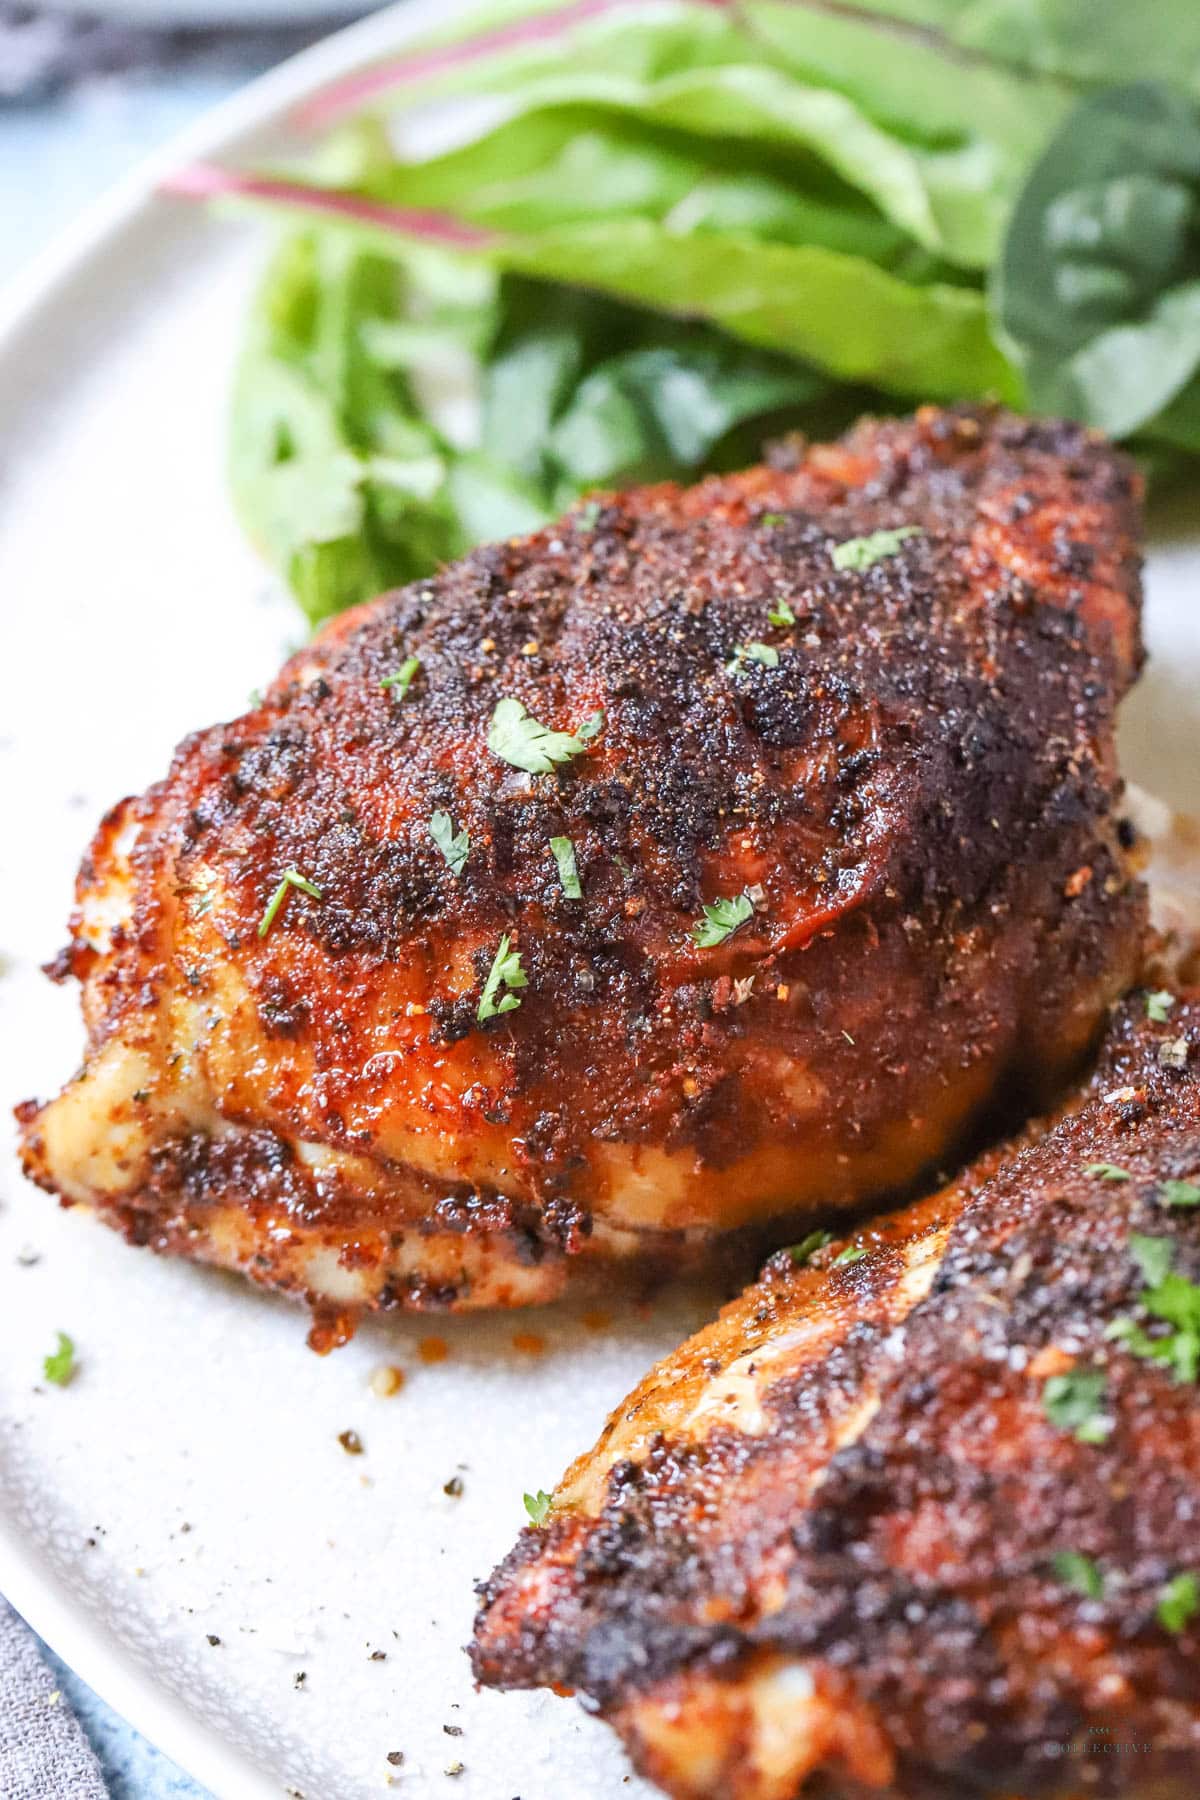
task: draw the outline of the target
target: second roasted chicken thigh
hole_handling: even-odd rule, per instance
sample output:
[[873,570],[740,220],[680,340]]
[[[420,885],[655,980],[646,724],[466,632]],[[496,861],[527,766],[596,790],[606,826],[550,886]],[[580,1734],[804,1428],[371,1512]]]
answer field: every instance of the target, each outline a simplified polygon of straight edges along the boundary
[[520,1304],[553,1296],[571,1268],[607,1259],[683,1257],[718,1234],[854,1204],[905,1186],[953,1150],[1007,1087],[1042,1100],[1073,1071],[1136,966],[1145,900],[1124,859],[1113,716],[1139,662],[1136,478],[1125,460],[1080,428],[932,408],[907,421],[864,423],[841,442],[683,492],[669,485],[593,502],[536,536],[477,551],[456,567],[341,618],[289,663],[256,710],[185,740],[166,779],[106,818],[83,867],[65,970],[82,980],[89,1043],[82,1073],[48,1106],[23,1108],[25,1167],[67,1203],[89,1203],[135,1242],[236,1267],[333,1312],[329,1342],[361,1306]]
[[477,1676],[494,1686],[575,1688],[617,1728],[639,1767],[678,1800],[1082,1800],[1083,1795],[1192,1800],[1200,1783],[1200,997],[1137,993],[1117,1013],[1096,1072],[1054,1128],[989,1155],[949,1188],[864,1228],[851,1241],[779,1251],[756,1284],[656,1368],[613,1413],[599,1443],[568,1471],[547,1509],[485,1586],[473,1654]]

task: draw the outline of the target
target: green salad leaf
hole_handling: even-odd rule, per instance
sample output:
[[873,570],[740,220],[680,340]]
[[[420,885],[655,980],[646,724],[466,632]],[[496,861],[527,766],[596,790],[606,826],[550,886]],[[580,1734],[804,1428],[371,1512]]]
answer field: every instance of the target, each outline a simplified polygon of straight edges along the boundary
[[444,299],[457,260],[426,250],[411,263],[332,234],[305,232],[286,239],[264,277],[234,387],[230,472],[238,515],[251,538],[285,576],[313,623],[382,590],[415,579],[479,542],[534,531],[592,486],[655,479],[754,460],[765,434],[826,397],[832,385],[808,366],[751,348],[703,324],[681,324],[649,310],[551,283],[467,268],[454,305]]
[[[946,0],[744,0],[736,7],[697,0],[496,0],[402,54],[338,79],[302,109],[313,152],[286,172],[248,174],[202,166],[170,178],[175,192],[264,211],[288,225],[256,298],[235,383],[230,470],[237,514],[315,622],[379,591],[426,575],[479,542],[535,531],[596,489],[757,461],[768,439],[796,429],[826,436],[864,407],[994,398],[1128,435],[1156,479],[1200,453],[1200,10],[1193,0],[1157,0],[1153,10],[1110,0]],[[394,114],[453,96],[451,147],[415,156]],[[578,508],[574,528],[586,534],[600,513]]]
[[366,320],[391,317],[402,306],[407,277],[403,266],[369,255],[336,234],[305,233],[287,239],[272,264],[255,307],[235,380],[230,471],[235,506],[248,535],[283,572],[313,623],[383,588],[409,581],[465,547],[444,491],[446,464],[439,436],[423,416],[406,377],[376,362],[362,332]]
[[1200,368],[1200,106],[1165,84],[1138,83],[1107,90],[1081,103],[1037,161],[1017,205],[992,287],[997,324],[1024,369],[1031,403],[1040,410],[1073,416],[1121,437],[1145,425],[1180,396]]

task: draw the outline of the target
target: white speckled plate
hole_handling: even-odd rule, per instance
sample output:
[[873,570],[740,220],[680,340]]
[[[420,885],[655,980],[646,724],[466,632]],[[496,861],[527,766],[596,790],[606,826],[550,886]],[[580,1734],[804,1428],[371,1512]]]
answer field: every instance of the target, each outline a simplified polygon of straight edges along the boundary
[[[645,1792],[604,1730],[566,1700],[473,1693],[461,1646],[470,1633],[473,1579],[488,1572],[522,1523],[521,1491],[549,1484],[635,1378],[709,1308],[705,1296],[678,1297],[645,1316],[631,1305],[600,1335],[564,1308],[537,1317],[376,1325],[324,1362],[305,1349],[303,1315],[211,1272],[156,1260],[25,1186],[8,1155],[0,1172],[0,1586],[70,1663],[116,1707],[224,1800],[300,1791],[309,1800],[354,1800],[388,1791],[476,1800],[599,1800]],[[104,806],[157,776],[184,730],[242,709],[249,690],[271,673],[300,622],[246,549],[230,514],[223,481],[222,422],[233,344],[260,246],[257,234],[155,195],[152,169],[113,196],[26,284],[0,322],[0,953],[0,1101],[53,1091],[74,1065],[81,1041],[75,992],[50,987],[36,967],[61,944],[76,859]],[[1182,510],[1152,558],[1150,636],[1159,659],[1128,710],[1130,769],[1172,800],[1195,807],[1200,684],[1200,524]],[[447,5],[411,0],[308,53],[219,111],[173,155],[256,154],[281,144],[283,113],[318,84],[445,16]],[[40,1360],[60,1327],[77,1340],[81,1373],[65,1392],[40,1385]],[[409,1372],[398,1397],[373,1399],[368,1377],[385,1360]],[[433,1328],[451,1347],[445,1364],[424,1366],[417,1344]],[[545,1334],[547,1354],[530,1360],[511,1345],[520,1325]],[[347,1428],[359,1432],[366,1454],[349,1457],[337,1442]]]

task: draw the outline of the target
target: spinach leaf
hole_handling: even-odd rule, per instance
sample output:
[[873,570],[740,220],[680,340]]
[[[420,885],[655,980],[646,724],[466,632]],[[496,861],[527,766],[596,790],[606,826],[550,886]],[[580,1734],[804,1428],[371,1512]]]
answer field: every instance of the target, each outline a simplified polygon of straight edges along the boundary
[[714,343],[709,347],[643,349],[612,358],[584,377],[555,425],[547,447],[567,478],[583,487],[652,479],[702,466],[717,444],[744,420],[814,399],[826,384],[800,365],[753,354],[735,345]]
[[1139,83],[1105,91],[1081,103],[1034,166],[1015,211],[991,289],[997,327],[1025,373],[1030,403],[1038,410],[1077,417],[1116,436],[1125,436],[1153,419],[1183,392],[1200,367],[1200,108],[1165,84]]
[[827,391],[828,382],[798,363],[748,348],[704,326],[690,325],[595,294],[510,276],[504,280],[498,339],[483,371],[482,448],[492,460],[539,484],[547,505],[565,504],[585,487],[659,478],[696,469],[714,459],[727,436],[748,422],[813,401]]

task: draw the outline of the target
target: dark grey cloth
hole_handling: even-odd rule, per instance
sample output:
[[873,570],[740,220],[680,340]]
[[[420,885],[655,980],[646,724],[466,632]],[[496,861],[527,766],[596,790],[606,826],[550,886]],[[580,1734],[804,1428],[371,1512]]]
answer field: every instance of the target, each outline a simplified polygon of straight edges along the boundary
[[4,1602],[0,1599],[0,1800],[107,1800],[107,1791],[94,1755],[70,1707],[57,1689],[55,1678],[43,1660],[31,1632]]

